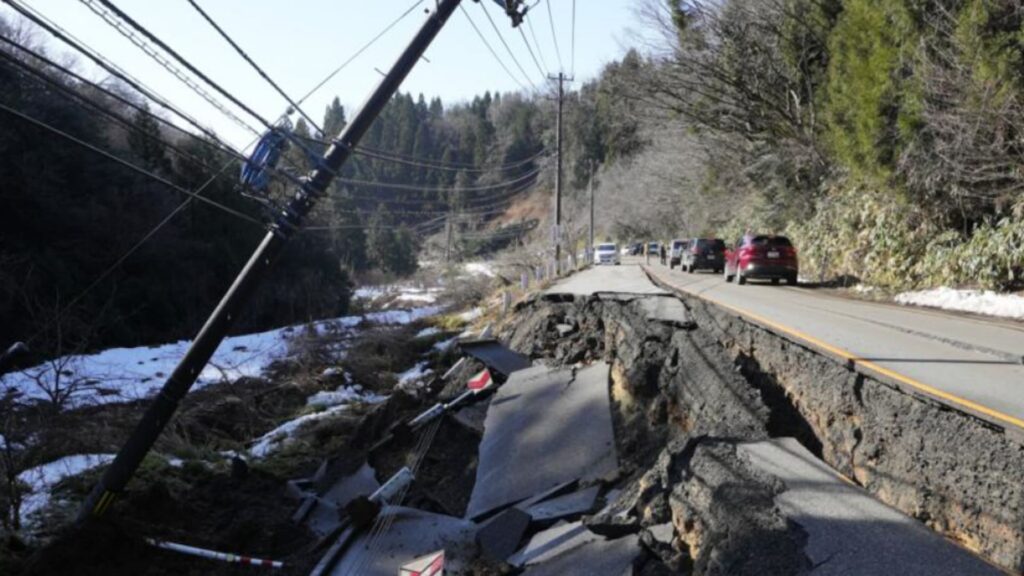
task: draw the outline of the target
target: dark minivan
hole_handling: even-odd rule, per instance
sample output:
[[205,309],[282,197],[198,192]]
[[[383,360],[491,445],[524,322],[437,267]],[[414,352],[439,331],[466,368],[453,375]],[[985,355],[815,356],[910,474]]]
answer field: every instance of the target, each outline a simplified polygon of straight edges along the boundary
[[723,271],[725,264],[725,242],[721,239],[692,239],[682,252],[681,259],[681,269],[691,273],[701,269],[711,270],[718,274]]

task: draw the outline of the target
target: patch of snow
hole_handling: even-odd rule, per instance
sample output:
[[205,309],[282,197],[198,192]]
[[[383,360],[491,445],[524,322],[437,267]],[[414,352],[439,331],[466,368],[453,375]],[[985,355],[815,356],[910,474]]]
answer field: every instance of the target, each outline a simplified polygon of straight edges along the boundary
[[308,406],[313,406],[330,407],[357,402],[376,404],[387,400],[387,396],[378,395],[372,392],[368,392],[364,393],[362,387],[358,386],[343,386],[334,391],[328,391],[320,392],[309,397],[306,402]]
[[387,400],[387,396],[383,396],[368,392],[363,392],[361,386],[348,387],[344,386],[333,392],[321,392],[307,399],[307,405],[327,407],[323,411],[307,414],[285,422],[273,430],[258,438],[248,450],[249,455],[255,458],[265,458],[278,449],[286,445],[294,436],[297,431],[307,424],[328,418],[347,410],[355,403],[379,403]]
[[107,464],[113,460],[115,455],[111,454],[84,454],[64,457],[52,462],[21,472],[18,476],[18,480],[30,486],[31,490],[23,499],[21,510],[22,517],[28,518],[42,510],[50,503],[52,489],[60,482],[66,478],[71,477],[100,466]]
[[429,327],[422,330],[416,334],[415,338],[419,339],[422,338],[426,338],[434,336],[440,334],[441,332],[438,328],[434,327]]
[[406,386],[424,379],[434,373],[433,370],[426,368],[430,363],[425,361],[417,363],[414,367],[398,375],[398,386]]
[[492,264],[483,262],[474,262],[470,263],[466,263],[463,268],[469,275],[484,276],[490,278],[495,278],[496,273]]
[[873,286],[861,284],[856,284],[851,288],[853,292],[864,294],[868,294],[874,292],[877,288]]
[[396,301],[403,302],[414,302],[419,303],[432,304],[437,301],[437,294],[429,291],[425,292],[410,292],[402,292],[396,299]]
[[450,339],[440,342],[434,344],[433,349],[440,352],[443,352],[449,349],[457,341],[459,337],[455,337]]
[[307,424],[328,418],[341,412],[348,410],[349,404],[342,404],[323,411],[305,415],[286,422],[256,440],[248,450],[250,455],[255,458],[265,458],[278,449],[286,445],[300,428]]
[[[47,388],[74,386],[75,390],[65,405],[70,407],[131,401],[149,397],[159,390],[189,347],[189,340],[159,346],[109,349],[94,354],[69,356],[5,376],[5,385],[21,391],[27,399],[45,401],[48,397],[40,382]],[[227,381],[231,382],[243,377],[258,377],[275,362],[288,357],[291,343],[309,334],[347,334],[364,322],[382,325],[405,325],[440,313],[445,309],[440,306],[427,306],[402,310],[392,310],[320,321],[311,324],[292,326],[259,333],[226,338],[197,379],[196,388]]]
[[458,317],[461,321],[466,322],[471,322],[478,319],[483,316],[485,310],[481,307],[477,307],[473,309],[459,314]]
[[367,287],[361,287],[354,291],[353,296],[354,299],[367,300],[372,300],[380,297],[388,293],[388,286],[369,286]]
[[991,291],[967,290],[959,290],[947,287],[942,287],[930,290],[904,293],[897,296],[895,300],[898,304],[931,307],[1020,320],[1024,320],[1024,297],[1010,294],[1002,294]]
[[324,370],[321,375],[323,377],[332,377],[336,376],[343,375],[343,370],[337,367],[331,367]]

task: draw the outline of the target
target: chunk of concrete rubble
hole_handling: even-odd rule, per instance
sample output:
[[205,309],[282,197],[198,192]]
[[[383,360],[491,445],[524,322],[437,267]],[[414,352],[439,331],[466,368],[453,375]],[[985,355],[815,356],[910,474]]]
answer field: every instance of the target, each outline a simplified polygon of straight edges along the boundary
[[786,517],[801,526],[808,536],[804,551],[815,566],[814,574],[824,576],[845,574],[921,576],[994,576],[1002,572],[926,528],[918,522],[878,501],[861,489],[846,482],[792,437],[740,444],[736,451],[756,468],[777,478],[785,484],[785,489],[775,497],[775,502]]
[[599,513],[584,519],[584,523],[594,532],[611,537],[638,532],[644,526],[663,524],[671,519],[668,495],[675,484],[681,481],[689,461],[703,437],[690,438],[679,438],[672,440],[646,472],[615,493],[615,497],[610,493],[606,498],[608,504]]
[[419,557],[441,550],[445,552],[445,572],[459,574],[471,562],[476,554],[474,539],[477,528],[472,522],[456,518],[403,507],[389,506],[381,512],[382,518],[389,518],[392,523],[389,529],[374,539],[368,533],[364,533],[356,539],[339,560],[330,573],[334,576],[358,575],[363,576],[395,576],[404,565]]
[[467,518],[478,518],[504,506],[523,500],[563,483],[575,480],[586,481],[613,479],[619,472],[611,415],[608,386],[610,369],[607,364],[599,363],[578,371],[540,366],[515,372],[497,392],[491,402],[479,451],[480,456],[475,485],[467,510]]
[[675,574],[684,573],[689,563],[689,557],[680,549],[676,545],[676,535],[674,526],[670,521],[662,524],[647,527],[640,534],[640,541],[670,572]]
[[569,335],[575,332],[576,328],[572,325],[568,324],[557,324],[555,327],[560,337],[564,337]]

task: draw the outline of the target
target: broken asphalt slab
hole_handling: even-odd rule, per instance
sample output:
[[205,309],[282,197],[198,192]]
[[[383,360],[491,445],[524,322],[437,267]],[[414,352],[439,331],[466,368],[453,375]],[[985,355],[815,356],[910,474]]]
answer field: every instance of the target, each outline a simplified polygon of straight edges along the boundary
[[801,526],[808,536],[805,552],[815,566],[814,576],[862,575],[867,576],[899,574],[903,576],[995,576],[1003,573],[912,519],[880,502],[861,489],[842,480],[833,470],[816,458],[793,438],[782,438],[738,445],[738,453],[757,468],[780,479],[787,488],[776,497],[776,503],[787,518]]
[[618,457],[616,453],[609,398],[609,365],[598,363],[574,372],[570,369],[539,366],[515,372],[493,397],[485,422],[485,432],[479,448],[480,459],[474,488],[467,511],[467,518],[479,518],[495,510],[531,497],[564,483],[576,480],[588,481],[614,478],[618,472]]
[[459,342],[459,347],[464,353],[477,359],[488,367],[506,377],[516,371],[530,367],[532,363],[529,358],[510,349],[496,340],[492,339],[468,341]]
[[570,523],[560,522],[551,528],[535,535],[525,547],[510,558],[508,562],[515,566],[528,568],[524,573],[536,576],[548,575],[583,574],[590,576],[619,576],[630,573],[629,569],[640,552],[638,536],[628,536],[612,540],[604,538],[591,532],[579,522]]
[[362,576],[395,576],[402,566],[422,556],[441,550],[445,551],[445,573],[460,573],[476,554],[474,539],[477,528],[472,522],[447,516],[401,507],[390,506],[384,509],[380,517],[392,522],[391,527],[374,538],[370,532],[364,532],[349,548],[330,573],[333,576],[357,575]]

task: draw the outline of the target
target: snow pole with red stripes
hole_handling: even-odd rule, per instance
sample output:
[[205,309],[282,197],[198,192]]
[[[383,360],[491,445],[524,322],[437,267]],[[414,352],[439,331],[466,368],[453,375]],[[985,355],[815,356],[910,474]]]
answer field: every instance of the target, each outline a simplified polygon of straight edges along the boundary
[[462,404],[467,400],[491,388],[494,384],[493,378],[489,370],[485,368],[484,370],[471,378],[467,383],[467,390],[449,403],[438,403],[409,422],[409,427],[413,430],[417,430],[429,422],[454,409]]
[[284,568],[284,562],[256,558],[209,550],[181,544],[149,538],[145,541],[152,546],[163,549],[187,555],[220,561],[228,563],[277,569]]

